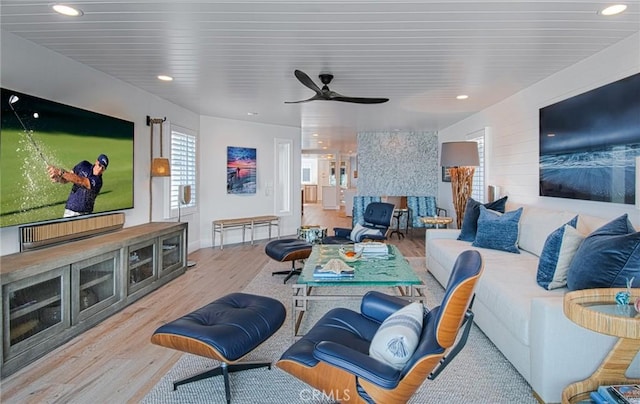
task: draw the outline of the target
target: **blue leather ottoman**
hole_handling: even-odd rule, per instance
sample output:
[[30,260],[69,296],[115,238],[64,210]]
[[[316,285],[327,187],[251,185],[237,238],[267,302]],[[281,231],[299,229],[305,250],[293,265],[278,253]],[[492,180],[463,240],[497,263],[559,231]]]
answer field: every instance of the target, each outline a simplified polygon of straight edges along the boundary
[[174,390],[180,385],[208,378],[222,374],[224,378],[226,399],[230,404],[229,372],[265,367],[271,368],[271,362],[248,362],[236,363],[277,331],[285,321],[286,309],[280,301],[267,297],[242,293],[232,293],[178,319],[159,327],[151,337],[151,342],[158,345],[221,361],[219,367],[173,382]]
[[282,262],[291,261],[292,265],[290,270],[272,272],[272,275],[287,275],[284,280],[284,284],[294,275],[298,275],[301,273],[301,269],[295,267],[295,261],[308,258],[310,256],[312,249],[312,244],[300,239],[281,239],[277,240],[274,240],[266,244],[265,249],[266,254],[273,259]]

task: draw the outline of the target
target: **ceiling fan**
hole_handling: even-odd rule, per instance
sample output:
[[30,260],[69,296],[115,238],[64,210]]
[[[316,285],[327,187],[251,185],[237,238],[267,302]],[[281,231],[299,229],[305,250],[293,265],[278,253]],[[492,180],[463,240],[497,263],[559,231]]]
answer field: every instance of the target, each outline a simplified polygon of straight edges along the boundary
[[295,70],[294,75],[303,85],[316,92],[314,96],[308,99],[304,100],[290,102],[289,100],[284,102],[289,104],[296,103],[301,103],[318,100],[347,102],[365,104],[374,104],[383,103],[390,100],[387,98],[374,98],[352,97],[347,97],[333,91],[328,88],[328,85],[332,80],[334,76],[332,74],[324,73],[318,74],[323,86],[321,90],[307,74],[299,70]]

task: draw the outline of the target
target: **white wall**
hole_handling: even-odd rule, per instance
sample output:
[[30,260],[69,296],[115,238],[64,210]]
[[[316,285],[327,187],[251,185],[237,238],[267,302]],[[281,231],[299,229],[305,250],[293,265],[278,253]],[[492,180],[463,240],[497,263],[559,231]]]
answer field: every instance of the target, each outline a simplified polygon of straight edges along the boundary
[[[293,139],[292,215],[281,217],[280,226],[281,235],[294,235],[301,222],[301,197],[300,193],[301,173],[301,153],[300,128],[269,125],[206,116],[202,116],[200,122],[201,133],[199,146],[200,152],[199,170],[200,174],[200,248],[212,247],[212,221],[218,219],[265,215],[272,215],[275,211],[274,185],[275,171],[275,138]],[[256,148],[257,160],[257,193],[248,195],[227,194],[226,182],[227,146]],[[225,245],[242,241],[242,230],[225,231]],[[261,227],[256,230],[256,238],[260,239],[268,237],[268,228]],[[219,236],[216,236],[216,245],[220,244]],[[246,236],[248,241],[250,236],[248,230]]]
[[[489,138],[486,142],[487,168],[488,176],[485,183],[500,186],[502,195],[508,195],[510,201],[556,209],[562,209],[597,216],[609,218],[628,213],[630,219],[636,226],[640,225],[640,210],[630,205],[545,197],[539,197],[539,173],[538,169],[539,145],[538,111],[542,107],[585,92],[631,75],[640,72],[640,34],[635,34],[611,47],[537,83],[505,100],[482,111],[439,132],[439,142],[458,140],[464,140],[464,135],[474,132],[485,127],[489,127]],[[450,184],[439,182],[438,203],[453,212]]]
[[[199,128],[199,116],[192,112],[84,65],[13,35],[3,31],[1,37],[1,68],[0,85],[6,88],[58,102],[135,122],[134,158],[134,209],[125,210],[125,227],[149,222],[149,169],[150,163],[149,144],[150,128],[146,126],[146,116],[165,117],[173,123],[197,132]],[[19,251],[17,227],[0,228],[0,256]],[[164,179],[155,178],[153,183],[154,189],[154,213],[153,220],[163,220],[162,215],[164,209],[160,184]],[[199,222],[190,223],[189,241],[198,233]],[[109,181],[107,172],[104,181]]]

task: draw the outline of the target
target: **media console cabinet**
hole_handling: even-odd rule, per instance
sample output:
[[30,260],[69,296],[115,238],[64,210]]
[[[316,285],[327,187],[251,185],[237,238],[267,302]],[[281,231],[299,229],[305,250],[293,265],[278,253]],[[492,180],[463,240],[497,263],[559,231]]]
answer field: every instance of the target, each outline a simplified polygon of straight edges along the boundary
[[0,257],[0,296],[2,303],[2,325],[0,329],[2,348],[0,352],[1,376],[5,377],[49,352],[140,298],[185,272],[186,268],[187,223],[153,222],[38,250],[23,252]]

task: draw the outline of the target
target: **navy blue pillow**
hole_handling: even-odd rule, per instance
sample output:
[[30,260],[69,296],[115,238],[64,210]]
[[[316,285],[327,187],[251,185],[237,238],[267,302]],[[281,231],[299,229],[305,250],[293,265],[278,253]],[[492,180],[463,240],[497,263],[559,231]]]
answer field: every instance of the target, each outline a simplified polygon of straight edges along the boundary
[[581,244],[572,261],[567,274],[567,285],[570,290],[577,290],[593,288],[603,288],[626,287],[627,279],[635,278],[632,287],[640,287],[640,232],[636,232],[627,215],[625,214],[601,227],[588,236]]
[[506,212],[505,211],[507,196],[506,196],[495,201],[484,204],[484,205],[470,197],[466,206],[460,233],[457,239],[459,240],[472,242],[475,240],[477,231],[477,223],[480,213],[479,207],[483,206],[488,209],[502,213]]
[[488,210],[483,206],[479,206],[480,213],[477,225],[477,234],[472,246],[499,250],[520,254],[518,247],[519,223],[523,208],[501,214]]

